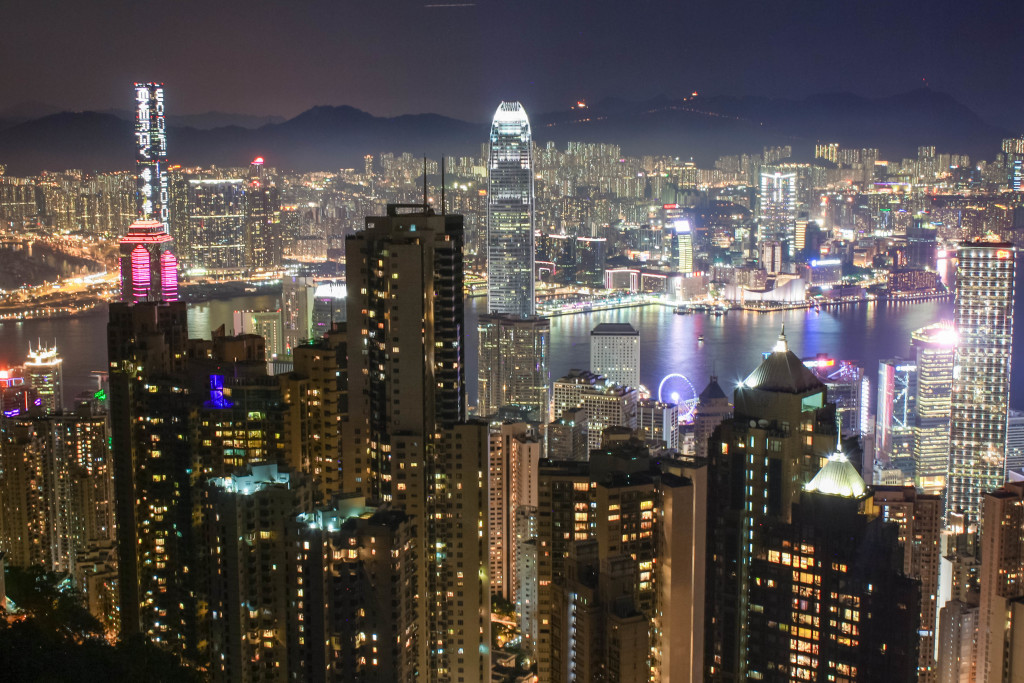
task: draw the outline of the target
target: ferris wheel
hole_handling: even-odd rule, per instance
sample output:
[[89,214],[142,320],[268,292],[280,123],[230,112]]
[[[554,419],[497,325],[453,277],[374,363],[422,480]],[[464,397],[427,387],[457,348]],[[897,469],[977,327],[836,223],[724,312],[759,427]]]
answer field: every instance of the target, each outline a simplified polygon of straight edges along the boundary
[[670,373],[663,378],[658,387],[658,401],[663,402],[670,402],[679,405],[679,421],[688,423],[692,422],[694,413],[699,399],[698,394],[690,381],[682,373]]

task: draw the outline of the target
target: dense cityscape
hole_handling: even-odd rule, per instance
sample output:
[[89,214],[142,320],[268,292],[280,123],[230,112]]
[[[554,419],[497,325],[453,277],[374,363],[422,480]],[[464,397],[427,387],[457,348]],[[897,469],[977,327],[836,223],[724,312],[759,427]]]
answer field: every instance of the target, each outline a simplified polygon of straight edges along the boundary
[[1018,247],[1024,236],[1024,136],[1007,138],[985,158],[923,145],[911,159],[825,140],[724,155],[707,168],[673,155],[631,156],[612,142],[546,142],[519,101],[500,101],[477,155],[435,158],[409,152],[366,155],[362,167],[295,173],[261,155],[224,168],[177,164],[162,83],[143,82],[131,89],[136,158],[110,174],[71,169],[15,177],[0,167],[0,334],[7,349],[32,339],[0,373],[0,648],[15,680],[66,680],[79,668],[133,680],[286,681],[858,681],[995,682],[1024,680],[1024,413],[1010,409]]

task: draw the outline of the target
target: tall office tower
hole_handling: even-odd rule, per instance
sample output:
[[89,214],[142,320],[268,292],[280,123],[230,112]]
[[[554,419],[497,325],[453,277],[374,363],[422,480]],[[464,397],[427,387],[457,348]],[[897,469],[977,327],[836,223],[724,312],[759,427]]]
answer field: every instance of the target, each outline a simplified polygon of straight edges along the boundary
[[166,233],[169,229],[169,202],[170,182],[168,172],[164,87],[162,83],[134,83],[136,112],[135,129],[136,150],[137,202],[137,214],[140,219],[158,221]]
[[191,410],[183,377],[187,348],[186,305],[182,303],[133,303],[111,303],[108,327],[108,356],[110,363],[110,409],[118,539],[121,630],[123,636],[140,633],[181,654],[195,656],[197,649],[195,579],[197,572],[197,550],[193,535],[193,484],[199,475],[190,442],[181,436],[188,432],[187,416]]
[[1024,482],[1013,482],[995,490],[984,492],[982,506],[980,593],[977,650],[977,681],[984,683],[998,683],[1021,680],[1008,675],[1011,669],[1018,675],[1024,674],[1024,652],[1013,649],[1012,644],[1024,627],[1021,622],[1012,619],[1021,615],[1020,607],[1024,594]]
[[1006,448],[1006,469],[1008,479],[1011,471],[1024,472],[1024,411],[1010,410],[1008,414]]
[[328,501],[341,492],[341,477],[339,460],[342,416],[347,410],[346,346],[344,333],[340,332],[295,349],[293,372],[278,375],[285,408],[283,437],[287,463],[291,471],[304,473],[311,482],[315,501]]
[[649,444],[658,444],[663,448],[678,452],[680,447],[679,430],[679,408],[677,404],[660,402],[655,399],[639,399],[637,407],[637,429],[641,431],[644,439]]
[[604,429],[611,427],[623,427],[633,430],[637,429],[637,408],[639,397],[638,392],[632,388],[605,382],[599,387],[585,387],[581,395],[581,405],[586,410],[588,430],[588,448],[593,449],[601,446]]
[[675,223],[672,240],[673,266],[678,273],[691,274],[694,270],[694,244],[693,233],[689,220],[680,220]]
[[282,248],[280,232],[280,208],[277,187],[265,171],[263,157],[256,157],[250,165],[245,195],[245,267],[251,271],[270,269],[280,266],[282,255]]
[[940,538],[943,524],[942,495],[919,494],[913,486],[897,487],[879,486],[873,490],[874,501],[883,520],[897,522],[899,530],[899,542],[903,551],[903,574],[921,582],[920,609],[920,619],[917,628],[920,637],[918,669],[918,680],[922,683],[935,683],[937,676],[935,651],[936,647],[937,609],[939,586],[939,566],[941,554]]
[[759,243],[760,261],[761,267],[770,275],[774,275],[782,272],[783,266],[783,243],[777,240],[764,240]]
[[917,366],[913,361],[900,358],[879,360],[875,443],[876,457],[888,462],[888,469],[899,469],[909,481],[917,476],[914,455],[914,423],[917,374]]
[[708,384],[698,397],[698,403],[694,410],[694,430],[695,454],[699,460],[708,457],[708,441],[719,424],[733,415],[733,407],[728,398],[718,383],[717,376],[711,375]]
[[1004,482],[1006,427],[1009,396],[1013,325],[1015,248],[1012,244],[975,241],[962,243],[958,251],[957,286],[954,310],[954,325],[957,337],[951,405],[949,474],[947,489],[947,522],[951,513],[964,512],[970,524],[979,522],[982,493],[1000,487]]
[[311,334],[314,339],[322,338],[331,331],[332,327],[335,323],[344,323],[346,319],[346,306],[344,300],[347,294],[344,283],[327,282],[319,284],[314,291]]
[[929,493],[940,493],[945,487],[949,456],[950,415],[956,338],[952,325],[947,322],[934,324],[912,332],[912,348],[916,356],[917,377],[914,401],[913,431],[915,483]]
[[284,334],[284,353],[289,356],[293,354],[295,349],[302,344],[307,343],[312,337],[312,320],[314,305],[314,297],[316,289],[311,281],[306,277],[285,276],[282,285],[282,314]]
[[290,531],[289,524],[300,504],[300,494],[290,474],[279,472],[276,464],[249,466],[232,476],[211,478],[205,482],[201,495],[201,546],[203,574],[199,581],[201,598],[211,617],[203,621],[203,637],[207,643],[212,681],[286,681],[289,673],[288,630],[289,597],[286,578],[292,553],[286,541]]
[[797,214],[798,200],[797,173],[793,172],[784,172],[767,168],[760,173],[760,186],[758,228],[758,242],[769,240],[778,241],[786,245],[784,252],[785,257],[789,257],[794,246],[794,231]]
[[590,332],[590,370],[614,383],[635,388],[640,388],[640,334],[630,323],[600,323]]
[[820,353],[816,358],[803,360],[805,364],[827,388],[829,401],[836,405],[837,421],[842,438],[861,436],[865,433],[868,417],[870,383],[863,369],[852,361],[837,361]]
[[487,234],[488,312],[530,317],[535,314],[534,275],[535,248],[534,242],[534,171],[532,156],[532,137],[528,116],[520,103],[503,101],[496,110],[491,127],[488,167]]
[[245,229],[245,215],[246,181],[241,178],[190,178],[187,182],[186,209],[187,219],[182,222],[183,231],[176,234],[183,262],[190,268],[199,268],[209,271],[240,271],[246,266]]
[[534,535],[528,533],[529,517],[536,514],[537,500],[537,483],[536,474],[542,454],[542,443],[531,431],[528,425],[520,422],[503,424],[492,428],[489,460],[488,513],[490,586],[492,594],[501,596],[515,604],[520,598],[517,558],[520,539],[529,540]]
[[972,603],[959,599],[950,600],[940,611],[939,624],[939,642],[936,680],[940,683],[977,683],[977,636],[979,609],[976,597]]
[[912,225],[906,229],[907,255],[907,268],[935,271],[937,265],[937,229],[932,227],[931,223],[922,218],[915,218]]
[[121,295],[121,302],[171,302],[178,300],[178,260],[170,249],[171,237],[160,222],[152,220],[138,220],[131,225],[126,235],[120,239],[119,256]]
[[478,393],[477,416],[484,417],[494,416],[501,407],[512,406],[522,411],[523,418],[535,422],[547,423],[549,419],[550,400],[548,362],[550,342],[550,321],[546,318],[524,317],[502,314],[485,314],[480,316],[478,323]]
[[24,364],[24,372],[28,385],[35,391],[43,411],[48,414],[61,412],[64,408],[63,391],[63,379],[62,374],[63,360],[58,354],[56,344],[52,347],[40,345],[33,349],[30,342],[28,357]]
[[581,236],[574,239],[574,251],[575,283],[581,286],[593,288],[600,288],[604,287],[605,269],[605,264],[607,256],[607,239]]
[[806,486],[788,521],[778,518],[767,522],[764,539],[750,559],[749,609],[746,613],[745,679],[784,682],[804,680],[885,681],[911,683],[918,680],[918,641],[920,585],[902,571],[897,527],[877,515],[863,480],[843,454],[835,454]]
[[770,354],[734,391],[734,417],[721,423],[709,443],[707,606],[704,659],[708,681],[746,681],[749,643],[746,628],[750,614],[751,562],[763,554],[767,543],[766,528],[769,523],[787,523],[804,484],[816,474],[825,455],[835,453],[837,436],[834,405],[826,403],[826,386],[789,349],[784,333]]
[[703,568],[706,492],[705,468],[687,462],[663,460],[656,467],[643,443],[634,438],[607,443],[588,463],[546,463],[540,473],[540,511],[538,519],[538,571],[540,590],[538,666],[541,679],[562,682],[577,680],[699,680],[702,667]]
[[588,433],[586,411],[581,407],[567,408],[561,412],[561,416],[549,424],[547,430],[548,459],[556,461],[584,461],[588,459]]
[[489,443],[486,423],[465,423],[465,394],[462,357],[464,326],[462,252],[463,232],[461,215],[436,215],[425,206],[389,205],[387,216],[366,218],[366,229],[346,239],[348,291],[348,415],[342,420],[342,489],[403,511],[413,518],[422,555],[418,560],[420,639],[415,646],[423,649],[429,670],[419,673],[429,680],[480,680],[489,675],[489,606],[486,499]]

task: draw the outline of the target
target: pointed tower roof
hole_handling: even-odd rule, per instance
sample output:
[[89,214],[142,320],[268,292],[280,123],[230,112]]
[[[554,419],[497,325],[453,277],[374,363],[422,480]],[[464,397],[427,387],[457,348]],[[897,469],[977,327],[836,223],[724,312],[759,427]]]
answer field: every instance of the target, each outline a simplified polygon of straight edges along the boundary
[[804,364],[793,352],[789,350],[783,327],[772,353],[742,382],[745,387],[769,391],[797,394],[823,389],[824,385]]
[[699,403],[704,404],[709,403],[714,400],[720,399],[724,399],[728,400],[728,398],[718,383],[718,379],[716,375],[712,375],[707,386],[705,388],[699,395]]
[[838,452],[829,457],[825,465],[812,479],[805,487],[805,491],[815,492],[848,498],[859,498],[865,495],[867,489],[864,480],[844,453]]

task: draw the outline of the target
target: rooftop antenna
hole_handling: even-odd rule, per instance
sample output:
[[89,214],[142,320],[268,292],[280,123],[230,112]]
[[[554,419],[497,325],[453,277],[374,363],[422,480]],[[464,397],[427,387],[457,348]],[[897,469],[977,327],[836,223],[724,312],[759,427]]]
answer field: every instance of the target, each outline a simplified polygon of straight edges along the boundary
[[424,153],[423,162],[423,196],[424,214],[428,211],[429,207],[428,203],[427,184],[427,157]]
[[441,181],[440,206],[442,216],[446,215],[445,194],[445,157],[442,153],[441,160],[441,165],[440,169]]

